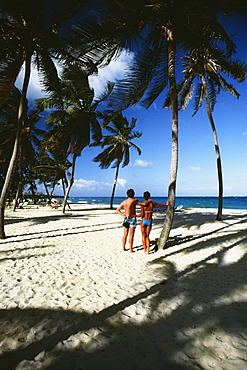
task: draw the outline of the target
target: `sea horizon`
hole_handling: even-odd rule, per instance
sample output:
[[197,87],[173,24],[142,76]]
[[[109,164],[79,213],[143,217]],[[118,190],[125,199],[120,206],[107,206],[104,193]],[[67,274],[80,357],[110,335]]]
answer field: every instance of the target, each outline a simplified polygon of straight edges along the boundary
[[[176,198],[175,207],[182,206],[185,208],[218,208],[218,196],[177,196]],[[247,196],[223,196],[223,209],[247,209]],[[106,196],[98,197],[80,197],[69,197],[68,201],[71,203],[92,204],[102,204],[109,205],[111,198]],[[167,201],[167,197],[161,196],[151,196],[152,199],[159,203],[164,203]],[[120,204],[127,197],[123,197],[116,196],[114,199],[113,205],[116,206]],[[135,196],[136,199],[143,200],[143,196]]]

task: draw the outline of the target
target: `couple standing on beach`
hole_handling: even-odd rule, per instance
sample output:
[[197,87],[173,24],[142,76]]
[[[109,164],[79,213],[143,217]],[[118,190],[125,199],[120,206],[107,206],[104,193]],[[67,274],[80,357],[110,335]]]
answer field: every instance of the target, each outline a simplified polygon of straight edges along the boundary
[[[165,204],[156,202],[150,199],[150,194],[148,191],[144,192],[144,198],[145,202],[141,202],[134,198],[135,193],[133,189],[128,189],[127,194],[128,198],[123,201],[117,209],[117,213],[124,217],[125,217],[123,224],[124,228],[124,234],[122,238],[122,244],[123,250],[126,250],[125,247],[128,235],[129,233],[129,242],[130,252],[133,253],[133,242],[136,225],[136,217],[141,217],[141,221],[140,223],[142,235],[142,241],[145,253],[149,254],[150,248],[150,241],[149,236],[151,231],[152,225],[152,215],[154,206],[168,206],[169,200]],[[141,213],[136,216],[136,205],[141,205]],[[124,209],[124,212],[121,210]]]

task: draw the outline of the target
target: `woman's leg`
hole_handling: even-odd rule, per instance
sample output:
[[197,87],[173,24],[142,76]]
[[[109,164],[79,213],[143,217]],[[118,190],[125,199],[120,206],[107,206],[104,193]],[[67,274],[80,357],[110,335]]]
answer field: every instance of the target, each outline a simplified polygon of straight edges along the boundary
[[150,250],[150,240],[149,236],[151,231],[152,225],[150,226],[146,226],[146,253],[149,254]]
[[143,223],[142,221],[140,222],[142,237],[142,242],[144,250],[145,253],[146,251],[146,227]]

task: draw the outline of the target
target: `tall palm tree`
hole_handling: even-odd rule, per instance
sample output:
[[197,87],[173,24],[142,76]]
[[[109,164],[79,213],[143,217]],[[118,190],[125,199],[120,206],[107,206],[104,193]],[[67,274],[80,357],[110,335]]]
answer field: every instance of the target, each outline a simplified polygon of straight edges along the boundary
[[[74,176],[76,161],[84,148],[90,144],[91,138],[95,141],[100,141],[102,136],[100,124],[97,117],[98,114],[96,110],[99,104],[107,98],[112,90],[113,86],[110,82],[107,88],[98,99],[94,99],[94,90],[89,85],[88,77],[89,71],[83,69],[76,65],[72,65],[63,69],[61,76],[61,95],[63,102],[63,109],[57,109],[50,114],[47,122],[51,128],[45,135],[45,146],[48,150],[52,149],[52,152],[65,152],[72,157],[72,164],[69,182],[65,194],[62,211],[64,214],[68,196],[74,181]],[[37,100],[38,104],[43,104],[43,107],[56,108],[59,103],[52,93],[49,98]]]
[[216,158],[218,178],[218,211],[216,216],[216,220],[222,220],[223,196],[223,182],[222,165],[220,151],[215,123],[212,114],[216,101],[217,94],[219,94],[221,90],[226,91],[238,98],[239,94],[234,87],[234,86],[226,81],[222,74],[223,73],[242,83],[245,79],[245,75],[247,71],[246,64],[242,62],[234,61],[224,53],[219,50],[206,48],[203,46],[199,49],[195,49],[191,51],[190,55],[183,58],[184,70],[182,71],[185,75],[184,80],[178,87],[179,95],[179,104],[182,109],[186,107],[190,99],[194,96],[194,116],[201,106],[204,99],[206,100],[206,110],[211,127],[213,136]]
[[4,100],[13,86],[18,75],[22,67],[24,67],[24,75],[17,117],[17,128],[14,146],[12,154],[0,199],[0,238],[5,238],[4,225],[4,208],[6,196],[12,180],[19,152],[21,127],[23,122],[24,105],[31,74],[31,65],[35,65],[42,76],[43,80],[50,90],[59,90],[59,81],[54,60],[61,64],[75,61],[92,65],[93,66],[92,58],[96,57],[96,53],[84,57],[85,52],[84,41],[77,38],[68,36],[69,30],[67,26],[65,33],[61,26],[79,10],[88,1],[76,0],[69,0],[51,1],[43,0],[36,2],[29,0],[18,2],[3,0],[0,5],[1,16],[0,21],[0,97],[2,102]]
[[159,247],[163,248],[169,235],[173,221],[176,190],[176,184],[178,164],[178,99],[175,69],[177,51],[189,50],[207,42],[209,38],[220,39],[221,45],[225,45],[230,53],[234,50],[234,45],[222,26],[217,19],[217,13],[221,9],[222,3],[213,6],[206,1],[193,0],[184,2],[166,1],[153,2],[146,0],[135,2],[125,0],[105,1],[113,14],[112,28],[106,21],[108,31],[117,42],[119,48],[124,47],[130,49],[136,40],[139,47],[134,62],[126,76],[125,80],[116,85],[115,93],[112,98],[112,107],[116,110],[121,110],[140,101],[147,109],[168,86],[171,99],[172,123],[172,146],[170,168],[170,177],[168,191],[168,198],[170,203],[167,209],[166,217],[158,243]]
[[103,127],[113,135],[103,135],[103,140],[99,143],[92,144],[91,146],[101,146],[103,149],[106,145],[108,147],[102,152],[94,158],[94,162],[100,162],[99,166],[103,169],[107,169],[113,163],[112,168],[116,168],[115,178],[113,185],[111,198],[110,203],[110,208],[113,209],[113,203],[114,197],[119,171],[119,169],[122,162],[122,167],[128,166],[130,158],[129,148],[134,148],[140,156],[141,152],[139,147],[134,144],[131,140],[141,137],[142,134],[138,132],[133,130],[136,124],[136,119],[132,118],[130,124],[128,121],[121,113],[115,113],[105,117]]
[[[20,153],[18,161],[18,168],[16,173],[19,173],[19,183],[16,198],[18,198],[22,191],[22,185],[23,180],[22,176],[24,168],[32,165],[37,151],[40,147],[40,139],[44,131],[35,127],[40,118],[41,118],[39,110],[36,109],[28,112],[28,102],[26,99],[24,106],[23,123],[20,138]],[[8,97],[0,107],[1,126],[0,127],[0,141],[3,155],[2,159],[5,163],[5,169],[2,173],[5,178],[7,169],[15,139],[17,126],[16,119],[21,92],[16,88],[14,87],[11,91]]]

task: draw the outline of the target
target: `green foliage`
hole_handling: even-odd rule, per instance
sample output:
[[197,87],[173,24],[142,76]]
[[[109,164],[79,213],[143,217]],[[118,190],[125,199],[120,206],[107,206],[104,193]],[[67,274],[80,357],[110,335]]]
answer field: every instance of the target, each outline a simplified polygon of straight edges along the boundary
[[[227,53],[221,50],[212,48],[209,42],[208,47],[202,46],[198,49],[193,49],[188,56],[182,58],[184,67],[183,71],[184,75],[184,80],[178,85],[179,103],[180,108],[184,108],[192,97],[194,97],[194,115],[201,106],[206,93],[205,88],[207,89],[211,111],[213,111],[216,101],[217,96],[222,90],[228,92],[238,98],[239,94],[233,85],[227,81],[223,75],[224,74],[240,82],[244,81],[246,76],[247,66],[244,62],[232,59]],[[202,78],[205,78],[206,84],[205,86],[202,82]]]
[[113,113],[111,114],[106,114],[104,117],[104,122],[102,127],[111,133],[113,135],[104,135],[102,141],[98,143],[92,144],[92,146],[101,146],[102,148],[107,147],[104,151],[94,158],[94,161],[100,163],[98,166],[104,169],[109,168],[112,163],[112,168],[116,168],[121,162],[123,167],[128,166],[130,157],[129,152],[129,148],[134,148],[140,156],[141,152],[139,147],[134,144],[131,140],[141,137],[142,134],[138,132],[133,130],[136,124],[136,119],[132,118],[130,123],[121,113]]

